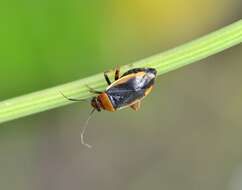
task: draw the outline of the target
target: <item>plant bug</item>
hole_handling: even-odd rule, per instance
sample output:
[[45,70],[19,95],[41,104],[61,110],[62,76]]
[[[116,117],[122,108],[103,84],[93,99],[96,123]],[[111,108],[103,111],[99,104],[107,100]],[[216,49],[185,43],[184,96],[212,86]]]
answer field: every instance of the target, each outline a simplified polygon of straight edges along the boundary
[[[93,108],[89,116],[84,125],[84,127],[81,133],[81,143],[88,147],[92,147],[90,145],[85,143],[83,137],[89,121],[91,117],[95,110],[99,112],[102,110],[113,112],[124,108],[129,107],[136,111],[140,109],[141,100],[149,94],[153,88],[157,72],[155,68],[136,68],[126,71],[120,78],[120,71],[118,67],[115,71],[115,75],[114,82],[111,82],[106,72],[104,72],[104,77],[108,85],[105,91],[101,92],[102,91],[97,91],[89,87],[88,87],[90,92],[97,95],[91,99],[91,105]],[[82,100],[70,98],[66,97],[65,95],[61,93],[65,98],[71,101],[82,101]]]

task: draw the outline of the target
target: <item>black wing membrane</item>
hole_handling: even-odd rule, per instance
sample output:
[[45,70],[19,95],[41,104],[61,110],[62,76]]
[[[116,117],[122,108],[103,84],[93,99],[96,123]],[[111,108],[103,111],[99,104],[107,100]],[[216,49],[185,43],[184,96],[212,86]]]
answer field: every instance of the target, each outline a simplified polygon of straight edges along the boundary
[[127,82],[113,86],[109,89],[107,91],[108,96],[112,103],[114,108],[116,109],[129,105],[136,100],[138,100],[144,97],[146,89],[150,87],[154,83],[154,79],[150,80],[150,79],[146,77],[142,77],[136,78],[138,77],[134,77],[130,79]]

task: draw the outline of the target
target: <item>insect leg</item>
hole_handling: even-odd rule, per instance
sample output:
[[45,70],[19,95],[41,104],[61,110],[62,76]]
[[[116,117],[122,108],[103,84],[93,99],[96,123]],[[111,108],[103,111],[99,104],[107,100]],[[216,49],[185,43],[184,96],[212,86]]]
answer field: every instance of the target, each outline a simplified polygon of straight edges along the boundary
[[94,89],[87,85],[86,86],[89,90],[90,93],[99,94],[103,93],[100,91],[98,91]]
[[86,101],[88,100],[82,99],[70,98],[65,95],[60,91],[58,92],[66,99],[70,101],[74,101],[77,102],[82,101]]
[[112,84],[111,83],[111,82],[107,74],[108,72],[109,71],[105,71],[104,74],[105,79],[108,85]]
[[135,111],[138,111],[140,109],[141,101],[140,100],[138,101],[134,104],[133,103],[130,107]]
[[116,67],[115,72],[115,81],[119,79],[120,75],[119,77],[120,73],[120,68],[118,67]]

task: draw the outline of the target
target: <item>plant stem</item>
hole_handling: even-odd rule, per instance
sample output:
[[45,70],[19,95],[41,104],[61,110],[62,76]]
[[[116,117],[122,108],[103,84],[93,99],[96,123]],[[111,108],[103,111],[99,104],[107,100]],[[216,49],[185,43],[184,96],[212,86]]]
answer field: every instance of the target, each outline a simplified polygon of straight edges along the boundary
[[[159,75],[166,73],[166,72],[174,70],[186,65],[190,64],[214,54],[241,43],[242,41],[242,19],[232,24],[198,39],[165,52],[136,62],[132,64],[121,67],[121,71],[123,72],[131,68],[138,67],[152,67],[157,69]],[[11,99],[0,102],[0,123],[8,121],[22,117],[47,110],[65,105],[72,103],[65,99],[60,93],[61,90],[66,96],[84,99],[92,96],[86,85],[98,90],[104,90],[106,84],[102,73],[86,78],[40,91]]]

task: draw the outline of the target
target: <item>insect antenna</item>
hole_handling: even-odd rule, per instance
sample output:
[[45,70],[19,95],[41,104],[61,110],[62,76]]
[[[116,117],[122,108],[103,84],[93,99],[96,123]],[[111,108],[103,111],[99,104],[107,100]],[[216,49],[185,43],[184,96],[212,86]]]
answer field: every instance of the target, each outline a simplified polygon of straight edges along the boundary
[[78,102],[82,101],[80,102],[85,101],[89,101],[85,99],[80,99],[70,98],[65,95],[60,91],[58,92],[66,99],[70,101]]
[[86,131],[88,127],[88,124],[95,110],[95,108],[93,108],[88,117],[83,126],[83,128],[80,128],[80,134],[81,140],[81,144],[89,148],[92,148],[92,146],[86,143],[85,144],[84,136]]

